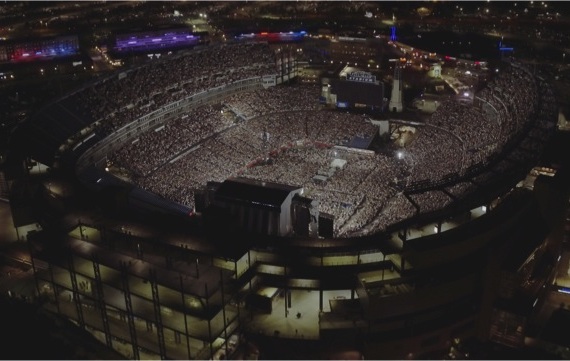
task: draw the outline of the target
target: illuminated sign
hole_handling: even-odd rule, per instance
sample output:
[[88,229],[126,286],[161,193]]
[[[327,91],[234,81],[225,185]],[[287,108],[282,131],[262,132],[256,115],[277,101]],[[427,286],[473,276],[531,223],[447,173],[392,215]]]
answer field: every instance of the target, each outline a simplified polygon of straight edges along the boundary
[[376,77],[370,73],[361,71],[356,71],[358,72],[353,72],[348,74],[347,76],[347,80],[351,81],[369,83],[375,83],[376,81]]

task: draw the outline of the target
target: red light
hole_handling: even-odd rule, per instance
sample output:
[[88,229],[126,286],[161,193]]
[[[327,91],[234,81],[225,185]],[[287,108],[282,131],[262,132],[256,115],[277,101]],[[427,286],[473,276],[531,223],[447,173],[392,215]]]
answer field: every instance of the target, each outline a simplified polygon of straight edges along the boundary
[[266,35],[269,33],[267,32],[261,32],[261,35]]
[[475,65],[480,65],[480,63],[481,62],[477,61],[476,60]]
[[449,60],[450,58],[450,57],[446,55],[445,58],[445,60]]

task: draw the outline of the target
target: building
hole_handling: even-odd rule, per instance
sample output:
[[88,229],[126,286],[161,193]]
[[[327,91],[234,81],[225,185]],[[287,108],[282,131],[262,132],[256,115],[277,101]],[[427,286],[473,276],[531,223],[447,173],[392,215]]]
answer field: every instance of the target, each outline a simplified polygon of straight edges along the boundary
[[[424,354],[446,349],[452,337],[492,339],[497,325],[492,312],[508,312],[502,287],[496,288],[497,272],[504,271],[502,279],[514,278],[514,270],[527,255],[540,253],[542,241],[558,226],[544,221],[536,191],[519,185],[534,165],[555,128],[557,114],[552,91],[547,82],[514,63],[505,73],[509,80],[532,85],[536,90],[514,118],[507,107],[496,107],[502,100],[512,106],[512,97],[491,84],[492,97],[474,103],[477,112],[504,126],[510,138],[499,146],[477,150],[489,153],[488,162],[478,163],[434,181],[424,180],[404,184],[373,184],[369,193],[397,187],[398,193],[389,201],[403,214],[379,213],[367,226],[386,220],[386,227],[368,232],[366,226],[347,237],[333,237],[332,226],[353,205],[341,201],[328,212],[316,213],[310,194],[301,194],[302,188],[262,180],[246,181],[237,177],[208,185],[202,199],[196,201],[198,213],[212,204],[222,210],[213,230],[202,227],[199,215],[159,215],[138,217],[84,209],[79,222],[64,198],[55,197],[48,187],[39,188],[43,198],[41,220],[58,226],[28,235],[39,294],[47,298],[44,307],[75,322],[130,358],[225,359],[233,357],[244,338],[310,339],[322,345],[341,345],[358,350],[368,359],[420,358]],[[91,168],[106,172],[107,157],[125,144],[134,144],[145,131],[160,132],[165,123],[198,106],[263,89],[265,74],[258,74],[168,102],[160,103],[134,121],[108,133],[94,132],[90,125],[103,120],[85,119],[79,124],[68,117],[55,117],[69,106],[69,98],[51,106],[21,136],[53,134],[28,150],[28,155],[69,171],[73,178],[78,173],[95,205],[105,187],[103,177],[83,177]],[[263,47],[259,49],[269,60],[258,67],[273,70],[276,86],[293,74],[278,71],[291,68],[286,61],[276,64]],[[520,255],[509,257],[510,246],[520,243],[526,245]],[[242,231],[234,234],[228,219],[235,221]],[[436,208],[425,199],[445,199]],[[529,299],[537,298],[540,290],[530,288]],[[104,80],[117,83],[130,74]],[[365,162],[370,155],[358,153],[357,160]],[[246,73],[251,64],[235,64]],[[298,320],[298,329],[286,326]],[[278,326],[269,332],[263,325]],[[316,172],[307,172],[313,181]],[[299,157],[296,166],[305,165]],[[176,78],[177,83],[191,80]],[[183,150],[189,154],[198,148]]]
[[160,30],[135,32],[115,35],[115,42],[108,47],[111,48],[110,53],[116,57],[132,53],[149,53],[171,51],[187,48],[191,48],[198,45],[202,45],[208,42],[206,34],[198,34],[193,32],[186,28],[176,28]]
[[50,37],[33,39],[4,41],[0,42],[0,63],[16,63],[43,60],[49,60],[57,58],[67,58],[79,55],[79,45],[77,35]]
[[329,56],[333,63],[338,63],[352,66],[365,67],[369,64],[379,64],[380,55],[379,46],[373,40],[362,38],[343,36],[331,39],[329,47]]

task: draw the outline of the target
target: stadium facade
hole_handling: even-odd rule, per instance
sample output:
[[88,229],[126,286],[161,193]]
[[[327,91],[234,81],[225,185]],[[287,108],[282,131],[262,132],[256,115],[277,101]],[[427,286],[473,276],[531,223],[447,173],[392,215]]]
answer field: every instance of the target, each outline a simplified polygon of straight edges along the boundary
[[[162,159],[176,170],[183,158],[227,149],[210,145],[206,140],[256,120],[245,104],[234,101],[250,93],[282,88],[297,75],[294,60],[288,55],[270,53],[266,45],[241,43],[206,47],[127,70],[88,85],[47,106],[18,131],[12,156],[29,157],[79,180],[86,190],[103,198],[110,194],[108,206],[77,216],[68,213],[69,201],[60,197],[45,196],[52,212],[42,217],[46,230],[28,235],[38,293],[46,299],[44,307],[68,318],[129,358],[214,359],[233,358],[244,338],[259,334],[254,326],[262,314],[277,317],[284,325],[290,311],[300,309],[297,295],[316,295],[302,315],[315,321],[305,336],[324,344],[342,344],[358,349],[367,359],[409,359],[449,347],[449,339],[466,337],[491,338],[520,342],[520,328],[501,328],[498,320],[515,319],[524,327],[525,320],[512,315],[528,315],[550,275],[532,279],[532,288],[517,299],[517,310],[505,304],[515,292],[505,293],[500,280],[517,274],[512,290],[523,289],[532,272],[520,273],[517,267],[533,255],[550,255],[553,251],[542,243],[555,226],[545,221],[535,191],[519,185],[537,162],[546,142],[554,132],[557,111],[552,90],[545,80],[518,64],[505,64],[500,78],[488,85],[469,109],[498,128],[500,135],[487,145],[470,148],[464,133],[442,132],[459,143],[469,159],[436,176],[422,173],[418,163],[446,165],[441,150],[405,150],[416,157],[406,165],[417,172],[389,182],[365,184],[367,190],[390,189],[384,197],[339,202],[339,206],[326,208],[328,198],[318,193],[343,176],[357,161],[370,162],[377,155],[343,150],[341,138],[303,140],[278,149],[285,153],[302,152],[309,147],[332,154],[323,164],[342,158],[347,165],[326,168],[330,182],[312,183],[317,172],[308,172],[309,187],[291,183],[266,197],[258,191],[243,192],[243,187],[222,183],[230,177],[215,176],[215,164],[203,169],[205,179],[219,183],[197,184],[187,202],[173,202],[140,181],[113,176],[111,159],[122,149],[144,141],[144,134],[158,136],[177,120],[200,121],[206,118],[194,116],[203,106],[226,105],[212,111],[226,126],[209,130],[200,141]],[[210,222],[217,212],[208,212],[208,203],[229,209],[228,223]],[[263,130],[270,135],[249,134],[268,155],[267,141],[282,135],[273,130]],[[136,171],[150,178],[162,170],[149,159]],[[169,224],[144,219],[185,219],[186,231],[177,231]],[[153,76],[156,92],[147,94],[138,81]],[[417,129],[431,135],[446,124],[427,124]],[[300,339],[297,333],[276,332],[264,337]],[[153,75],[177,64],[179,72],[163,77]],[[192,69],[194,57],[217,60]],[[269,197],[276,202],[264,204],[279,213],[257,211]],[[256,154],[247,160],[259,165],[268,160]],[[315,218],[324,225],[321,233],[309,225]],[[204,224],[214,224],[214,231],[203,231]],[[112,98],[100,102],[97,93]],[[249,54],[260,54],[252,64]],[[304,134],[310,134],[306,120]],[[349,297],[334,297],[339,292]]]

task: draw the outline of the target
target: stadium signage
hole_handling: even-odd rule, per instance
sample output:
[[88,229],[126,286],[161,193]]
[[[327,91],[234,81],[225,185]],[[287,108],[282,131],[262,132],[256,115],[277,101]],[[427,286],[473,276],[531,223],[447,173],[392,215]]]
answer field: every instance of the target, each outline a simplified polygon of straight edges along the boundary
[[376,81],[376,77],[370,73],[361,71],[356,71],[358,72],[353,72],[348,74],[347,76],[347,80],[352,81],[368,83],[375,83]]
[[277,85],[276,84],[276,76],[274,75],[264,75],[262,78],[263,85],[266,87],[273,86]]

